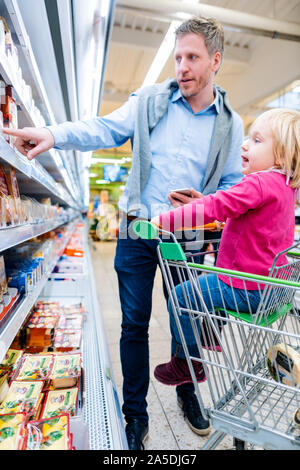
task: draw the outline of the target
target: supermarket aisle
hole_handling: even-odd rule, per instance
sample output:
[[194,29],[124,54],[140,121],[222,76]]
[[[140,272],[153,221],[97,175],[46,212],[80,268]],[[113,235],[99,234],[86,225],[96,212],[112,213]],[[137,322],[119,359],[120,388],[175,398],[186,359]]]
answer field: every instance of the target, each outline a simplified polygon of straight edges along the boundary
[[[150,345],[150,384],[148,396],[148,410],[150,418],[150,428],[149,437],[146,443],[146,450],[173,450],[184,449],[188,450],[199,449],[203,446],[207,438],[195,435],[184,421],[182,413],[177,404],[175,390],[171,387],[164,386],[155,380],[153,374],[154,367],[159,363],[169,360],[170,354],[170,338],[168,317],[161,287],[161,274],[158,268],[153,295],[153,308],[149,331]],[[119,354],[119,341],[121,329],[121,311],[118,296],[117,277],[113,267],[113,262],[116,242],[96,242],[91,250],[98,290],[99,300],[107,336],[116,383],[121,403],[122,401],[122,378]],[[220,444],[219,449],[231,448],[232,439],[226,439]]]

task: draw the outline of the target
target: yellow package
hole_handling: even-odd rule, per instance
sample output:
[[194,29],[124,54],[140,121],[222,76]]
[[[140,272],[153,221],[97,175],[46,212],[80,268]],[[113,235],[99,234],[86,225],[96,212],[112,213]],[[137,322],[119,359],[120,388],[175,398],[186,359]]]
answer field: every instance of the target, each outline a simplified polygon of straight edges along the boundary
[[47,393],[43,409],[41,413],[41,419],[44,419],[60,415],[66,413],[73,417],[76,413],[78,391],[78,387],[74,387],[76,388],[55,390],[47,392]]
[[57,417],[46,419],[47,420],[31,421],[27,426],[28,437],[27,440],[27,450],[71,450],[71,442],[69,426],[69,414],[65,414]]
[[9,349],[6,354],[0,366],[2,368],[8,369],[9,371],[13,371],[17,369],[20,363],[19,361],[21,360],[23,354],[23,350]]
[[77,385],[78,378],[81,374],[81,353],[74,353],[72,354],[59,354],[55,355],[54,360],[54,364],[52,372],[50,377],[51,381],[51,385],[54,389],[59,388],[64,388],[73,387]]
[[300,388],[300,354],[291,347],[283,343],[272,346],[267,353],[266,363],[270,373],[273,379],[277,381],[290,386]]
[[8,392],[6,396],[0,406],[0,414],[17,413],[27,413],[29,416],[35,413],[36,408],[39,403],[40,396],[44,385],[43,381],[30,382],[24,381],[12,381]]
[[0,450],[22,450],[23,444],[25,433],[25,429],[26,415],[23,413],[19,413],[17,414],[12,414],[0,415]]
[[52,372],[53,364],[53,355],[48,355],[34,354],[36,355],[29,354],[25,354],[20,368],[15,377],[14,376],[15,380],[47,380]]

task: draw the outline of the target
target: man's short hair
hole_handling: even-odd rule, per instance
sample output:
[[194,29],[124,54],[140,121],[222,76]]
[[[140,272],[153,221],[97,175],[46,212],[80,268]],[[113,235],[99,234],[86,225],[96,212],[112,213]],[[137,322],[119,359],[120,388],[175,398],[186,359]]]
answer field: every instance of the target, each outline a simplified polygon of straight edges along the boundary
[[214,18],[194,17],[183,22],[175,31],[175,38],[183,36],[190,33],[194,33],[200,35],[204,37],[206,47],[210,56],[217,52],[221,53],[221,58],[223,58],[224,48],[224,31],[222,25]]

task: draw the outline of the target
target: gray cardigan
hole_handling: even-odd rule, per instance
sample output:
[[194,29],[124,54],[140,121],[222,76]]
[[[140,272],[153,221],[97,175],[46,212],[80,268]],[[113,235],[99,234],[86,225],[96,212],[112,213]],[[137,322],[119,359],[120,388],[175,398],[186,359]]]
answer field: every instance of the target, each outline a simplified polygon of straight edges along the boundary
[[[135,123],[134,136],[132,140],[132,168],[127,182],[128,198],[128,213],[136,213],[141,207],[140,199],[141,193],[145,186],[149,176],[151,164],[150,135],[152,130],[163,116],[167,110],[170,97],[177,88],[178,90],[178,85],[175,79],[168,79],[162,83],[146,87],[135,92],[138,97],[137,112]],[[204,195],[214,193],[217,189],[229,151],[231,143],[232,131],[232,110],[226,96],[226,92],[221,88],[216,86],[221,98],[220,101],[220,111],[216,118],[205,176],[200,190]]]

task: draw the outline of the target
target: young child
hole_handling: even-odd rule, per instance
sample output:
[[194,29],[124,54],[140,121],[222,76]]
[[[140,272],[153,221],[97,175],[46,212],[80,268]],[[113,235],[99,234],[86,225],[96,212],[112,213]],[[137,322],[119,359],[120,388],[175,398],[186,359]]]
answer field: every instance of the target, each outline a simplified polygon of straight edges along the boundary
[[[300,187],[300,112],[291,110],[275,109],[264,113],[255,120],[249,132],[249,137],[242,146],[242,171],[245,176],[240,183],[225,191],[219,191],[215,194],[198,198],[189,203],[154,218],[152,222],[161,228],[172,232],[183,227],[189,228],[218,220],[226,222],[222,235],[217,262],[219,267],[267,276],[276,254],[292,245],[294,240],[296,189]],[[224,301],[228,309],[235,310],[235,300],[238,300],[240,311],[249,312],[249,299],[252,311],[257,309],[260,299],[258,284],[246,280],[247,295],[242,280],[231,278],[234,291],[234,296],[228,278],[221,275],[210,274],[198,278],[205,303],[209,311],[213,310],[212,304],[216,307],[222,307]],[[172,357],[170,362],[157,366],[154,373],[157,380],[168,385],[176,385],[192,382],[170,303],[169,304],[170,322],[172,337]],[[180,320],[190,355],[200,357],[190,321],[183,313]],[[192,361],[197,382],[205,381],[205,375],[201,362]],[[175,290],[180,307],[187,307],[182,286],[178,285]],[[288,260],[282,254],[278,259],[277,265],[284,265]],[[184,289],[191,289],[189,281],[185,284]]]

